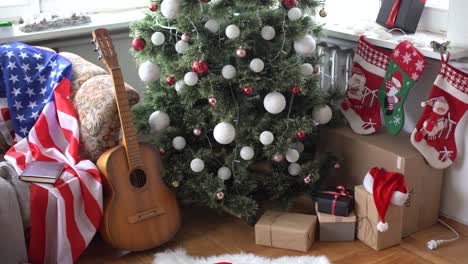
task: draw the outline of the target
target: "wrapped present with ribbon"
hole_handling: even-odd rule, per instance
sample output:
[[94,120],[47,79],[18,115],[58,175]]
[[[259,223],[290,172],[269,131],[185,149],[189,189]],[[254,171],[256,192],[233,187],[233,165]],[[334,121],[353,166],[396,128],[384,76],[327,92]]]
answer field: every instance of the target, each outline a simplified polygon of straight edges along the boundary
[[422,13],[425,6],[426,0],[383,0],[378,14],[376,22],[381,25],[387,28],[399,28],[408,33],[414,33],[416,30]]
[[318,204],[317,211],[322,213],[329,214],[337,216],[343,216],[347,217],[351,213],[353,209],[354,203],[353,191],[345,189],[343,186],[338,186],[334,188],[329,188],[323,191],[319,192],[317,196],[317,200]]
[[[356,222],[357,220],[355,213],[351,212],[347,217],[331,215],[329,214],[321,213],[317,211],[317,216],[319,224],[319,241],[354,241],[355,239]],[[316,208],[319,206],[316,204]]]
[[317,222],[317,216],[311,215],[282,212],[269,210],[265,212],[255,226],[255,238],[256,244],[272,247],[294,250],[307,252],[315,239],[315,230]]

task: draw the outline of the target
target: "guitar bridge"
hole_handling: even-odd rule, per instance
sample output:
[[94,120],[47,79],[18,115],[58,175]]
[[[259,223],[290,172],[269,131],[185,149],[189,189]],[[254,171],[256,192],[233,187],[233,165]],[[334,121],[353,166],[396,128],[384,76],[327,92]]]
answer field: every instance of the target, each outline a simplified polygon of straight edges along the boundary
[[165,213],[163,209],[161,208],[153,208],[139,213],[135,215],[129,216],[128,219],[129,223],[134,224],[143,221],[147,219],[161,215]]

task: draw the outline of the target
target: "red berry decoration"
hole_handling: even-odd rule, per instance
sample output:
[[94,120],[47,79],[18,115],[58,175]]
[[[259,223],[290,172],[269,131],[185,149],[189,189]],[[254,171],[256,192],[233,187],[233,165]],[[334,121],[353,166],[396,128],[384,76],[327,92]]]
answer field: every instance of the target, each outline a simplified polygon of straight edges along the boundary
[[212,97],[209,98],[208,101],[210,105],[215,106],[217,103],[217,99],[216,98],[212,96]]
[[144,49],[145,48],[145,44],[146,44],[145,40],[141,38],[134,38],[132,42],[132,46],[136,51],[140,51]]
[[305,132],[301,130],[302,131],[298,131],[296,134],[296,135],[299,139],[303,139],[305,136]]
[[167,76],[166,83],[170,86],[174,85],[176,82],[176,80],[174,76],[169,76],[168,78]]
[[292,93],[296,95],[300,93],[301,91],[299,87],[298,86],[294,86],[292,89]]
[[216,193],[216,199],[219,200],[223,200],[225,195],[224,194],[223,192],[220,192]]
[[150,11],[154,12],[158,10],[158,6],[157,5],[153,3],[154,4],[150,4],[148,7]]
[[247,95],[251,95],[253,91],[253,88],[250,86],[245,86],[243,90],[243,92]]
[[164,148],[159,148],[159,151],[161,155],[165,155],[166,151]]
[[194,61],[192,65],[192,70],[198,74],[202,74],[206,72],[208,69],[208,65],[206,61]]
[[299,1],[296,0],[282,0],[282,4],[284,8],[289,10],[290,9],[297,6],[297,2]]

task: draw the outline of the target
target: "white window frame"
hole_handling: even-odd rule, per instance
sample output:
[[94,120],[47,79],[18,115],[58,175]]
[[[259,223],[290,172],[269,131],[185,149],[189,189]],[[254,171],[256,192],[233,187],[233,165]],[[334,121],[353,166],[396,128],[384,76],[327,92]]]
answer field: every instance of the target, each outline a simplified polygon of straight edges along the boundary
[[[18,5],[14,4],[0,4],[0,19],[4,20],[7,19],[11,19],[16,18],[27,15],[32,15],[36,14],[40,12],[40,5],[39,0],[24,0],[24,3]],[[4,0],[7,1],[9,0]]]
[[430,4],[430,1],[426,6],[422,14],[421,19],[418,26],[418,30],[430,31],[435,33],[446,34],[448,25],[448,8],[437,5],[435,6]]

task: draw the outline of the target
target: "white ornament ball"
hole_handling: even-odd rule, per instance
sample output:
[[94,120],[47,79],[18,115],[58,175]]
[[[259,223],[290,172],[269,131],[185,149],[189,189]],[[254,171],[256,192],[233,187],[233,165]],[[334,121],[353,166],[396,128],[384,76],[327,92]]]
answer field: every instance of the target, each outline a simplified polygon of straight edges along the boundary
[[277,114],[282,112],[285,108],[286,104],[286,100],[284,96],[281,93],[277,92],[270,92],[265,96],[264,101],[263,103],[266,110],[268,112],[272,114]]
[[182,136],[178,136],[176,137],[172,140],[172,144],[175,149],[177,150],[181,150],[185,148],[186,144],[186,140]]
[[227,27],[225,31],[226,36],[230,39],[236,39],[240,34],[240,30],[238,26],[233,24]]
[[159,80],[160,79],[160,75],[161,73],[159,65],[156,64],[149,61],[145,61],[147,62],[144,62],[139,66],[138,73],[141,80],[146,83]]
[[240,153],[241,158],[245,160],[251,160],[254,156],[254,152],[253,148],[252,148],[248,146],[245,146],[241,148]]
[[230,169],[227,167],[222,167],[218,169],[218,173],[217,174],[220,179],[224,181],[228,180],[229,179],[230,179],[232,174]]
[[291,147],[292,148],[296,150],[300,153],[302,153],[304,151],[305,147],[303,143],[298,141],[298,142],[293,143]]
[[177,18],[180,13],[181,0],[163,0],[163,1],[160,6],[160,9],[163,16],[169,19],[173,19]]
[[264,26],[261,30],[261,35],[263,39],[267,40],[271,40],[275,37],[276,33],[274,28],[270,26]]
[[221,144],[228,144],[232,142],[234,140],[236,133],[235,129],[233,125],[227,122],[223,122],[216,125],[213,132],[213,135],[216,141]]
[[149,118],[149,124],[152,130],[156,132],[159,132],[169,127],[170,123],[170,119],[167,113],[160,111],[156,111],[152,113]]
[[184,83],[190,86],[193,86],[197,84],[198,82],[198,75],[194,72],[189,72],[184,75]]
[[331,108],[327,105],[324,106],[319,108],[315,108],[312,114],[314,122],[315,121],[319,124],[327,124],[332,118],[332,112]]
[[210,32],[214,33],[218,32],[219,28],[219,23],[215,20],[208,20],[205,24],[205,28],[209,30]]
[[313,66],[309,63],[305,63],[301,65],[300,64],[300,69],[301,75],[305,76],[308,77],[306,76],[310,76],[312,75],[314,71]]
[[165,35],[161,32],[154,32],[151,37],[151,39],[152,43],[156,46],[160,46],[161,45],[165,42]]
[[272,132],[268,131],[263,131],[260,135],[260,142],[264,145],[270,145],[274,140],[274,136]]
[[294,7],[289,10],[287,15],[288,15],[289,20],[294,21],[299,20],[302,16],[302,12],[300,8]]
[[225,65],[222,69],[222,76],[226,79],[230,79],[234,78],[236,74],[236,70],[234,66],[230,65]]
[[290,175],[295,176],[299,175],[301,171],[301,166],[299,164],[295,163],[291,163],[288,167],[288,171]]
[[196,158],[191,161],[190,166],[191,170],[197,173],[203,171],[203,170],[205,166],[204,161],[198,158]]
[[257,73],[261,72],[264,68],[264,63],[261,59],[257,58],[254,58],[250,63],[250,69],[255,72]]
[[186,42],[182,40],[179,40],[175,45],[175,49],[177,53],[182,54],[184,54],[187,50],[189,48],[189,44]]
[[186,87],[186,85],[184,81],[185,80],[180,80],[178,81],[177,81],[175,85],[175,89],[177,92],[178,93],[184,92],[183,91]]
[[307,35],[302,38],[295,41],[294,42],[294,48],[297,54],[309,57],[313,55],[316,48],[316,43],[315,39],[311,36]]
[[291,163],[294,163],[298,161],[300,156],[299,152],[295,149],[288,149],[286,155],[286,160]]

